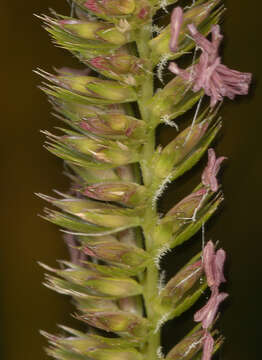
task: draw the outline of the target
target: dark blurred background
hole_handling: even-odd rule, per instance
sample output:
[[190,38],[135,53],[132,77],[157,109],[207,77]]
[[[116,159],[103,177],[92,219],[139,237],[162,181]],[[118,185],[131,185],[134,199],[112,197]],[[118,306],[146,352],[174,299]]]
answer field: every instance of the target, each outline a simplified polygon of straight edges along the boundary
[[[50,193],[52,189],[66,189],[67,183],[62,174],[62,162],[56,159],[43,149],[43,136],[39,133],[40,129],[50,129],[57,124],[50,114],[50,108],[43,94],[36,87],[40,81],[32,72],[37,66],[49,71],[53,67],[78,65],[69,54],[51,45],[48,35],[41,27],[40,21],[33,14],[47,13],[49,6],[65,14],[70,13],[66,0],[51,1],[41,0],[13,1],[1,3],[0,21],[1,31],[1,121],[1,140],[0,144],[1,164],[1,233],[2,237],[0,255],[0,357],[6,360],[36,360],[48,359],[43,350],[45,342],[38,333],[39,328],[56,333],[56,324],[72,325],[73,321],[69,314],[74,311],[69,299],[54,293],[42,286],[43,272],[35,262],[39,260],[54,266],[55,260],[66,257],[66,250],[58,229],[37,216],[45,204],[34,196],[34,192]],[[231,294],[223,308],[223,315],[218,325],[228,340],[217,358],[228,360],[260,359],[262,310],[261,297],[262,293],[261,282],[262,245],[261,228],[261,148],[262,125],[261,121],[262,95],[260,80],[262,75],[261,58],[262,53],[261,30],[261,5],[258,1],[250,3],[245,0],[226,1],[227,11],[223,29],[225,35],[224,50],[224,63],[237,70],[253,72],[254,76],[253,86],[249,96],[233,102],[226,101],[222,111],[224,122],[222,133],[216,143],[217,152],[230,158],[222,171],[223,187],[226,199],[222,209],[206,228],[206,239],[218,240],[228,253],[226,273],[229,280],[224,289]],[[161,209],[168,209],[177,199],[191,190],[198,182],[205,159],[201,164],[170,188],[166,197],[161,202]],[[201,301],[193,310],[165,327],[163,337],[167,350],[192,326],[192,311],[201,306]],[[167,257],[163,262],[169,276],[201,246],[201,236],[197,235],[188,244]],[[166,142],[171,133],[163,128],[159,140]]]

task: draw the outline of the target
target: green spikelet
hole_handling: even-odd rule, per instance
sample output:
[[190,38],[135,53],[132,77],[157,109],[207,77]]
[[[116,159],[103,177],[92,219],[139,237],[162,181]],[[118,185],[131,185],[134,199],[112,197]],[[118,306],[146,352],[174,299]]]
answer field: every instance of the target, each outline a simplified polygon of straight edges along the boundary
[[[222,124],[216,104],[226,96],[231,98],[247,92],[251,75],[227,69],[218,56],[218,46],[222,38],[217,25],[224,11],[222,0],[197,0],[183,9],[179,7],[170,10],[171,22],[156,34],[158,9],[169,14],[170,6],[177,0],[73,0],[71,16],[58,15],[53,11],[51,16],[39,16],[55,44],[69,51],[83,65],[81,70],[62,68],[51,74],[39,68],[36,72],[45,79],[42,89],[48,96],[56,115],[66,127],[57,128],[57,133],[43,132],[47,136],[46,148],[65,162],[66,174],[73,184],[67,193],[56,192],[56,197],[37,194],[53,207],[45,211],[44,218],[61,227],[70,255],[70,261],[60,261],[57,269],[40,263],[48,272],[45,282],[46,286],[73,299],[77,310],[74,317],[86,325],[86,333],[61,326],[64,335],[52,335],[42,332],[49,342],[48,354],[59,360],[180,360],[210,359],[224,341],[216,330],[212,330],[218,305],[228,294],[218,292],[219,284],[224,281],[223,272],[225,253],[221,249],[216,251],[211,241],[164,285],[160,278],[160,261],[167,252],[187,241],[200,230],[221,204],[223,196],[216,178],[223,157],[216,159],[213,148],[208,150],[208,164],[203,172],[200,184],[164,214],[158,214],[157,205],[168,184],[190,170],[203,156],[220,130]],[[208,286],[211,290],[211,296],[206,306],[196,313],[194,320],[200,323],[164,356],[160,351],[160,338],[162,325],[188,310],[199,298]],[[159,123],[177,128],[178,133],[166,146],[156,145],[156,133]],[[169,60],[174,60],[189,52],[192,56],[190,66],[182,71],[174,62],[168,69],[177,75],[164,82],[163,70]],[[180,131],[174,120],[195,106],[191,121]],[[161,88],[155,89],[155,76],[164,84]],[[203,99],[207,94],[211,99],[210,106],[204,105]],[[211,33],[212,41],[205,38]],[[198,56],[199,48],[204,53]]]

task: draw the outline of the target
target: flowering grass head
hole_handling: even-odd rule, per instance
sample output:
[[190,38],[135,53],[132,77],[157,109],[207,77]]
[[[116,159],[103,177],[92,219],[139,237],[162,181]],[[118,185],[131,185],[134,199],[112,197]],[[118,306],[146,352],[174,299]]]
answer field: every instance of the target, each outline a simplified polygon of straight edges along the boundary
[[[159,28],[157,12],[160,7],[166,11],[177,0],[72,0],[71,16],[60,15],[52,11],[52,17],[40,16],[53,40],[59,46],[69,51],[80,63],[82,68],[76,70],[64,67],[56,71],[54,75],[42,70],[37,71],[46,81],[41,88],[48,96],[56,114],[64,125],[56,129],[58,134],[43,132],[47,137],[46,148],[64,161],[65,172],[71,182],[69,191],[63,193],[55,191],[58,197],[37,194],[56,209],[45,210],[44,218],[61,227],[69,250],[70,261],[59,261],[59,270],[43,265],[52,275],[46,275],[46,286],[73,299],[77,309],[76,318],[88,325],[86,333],[63,327],[67,336],[54,336],[44,333],[52,345],[47,353],[59,360],[89,359],[94,360],[195,360],[202,356],[202,360],[209,360],[222,343],[217,331],[212,330],[219,306],[229,294],[219,291],[220,284],[226,281],[223,272],[226,255],[224,249],[215,250],[214,244],[210,241],[194,256],[165,284],[162,268],[165,254],[193,237],[215,213],[224,198],[216,176],[225,157],[217,158],[211,145],[223,124],[215,105],[226,97],[233,99],[238,94],[245,95],[248,91],[252,75],[232,70],[221,63],[219,47],[223,38],[218,24],[224,9],[221,0],[199,0],[184,9],[180,6],[173,9],[170,22],[165,28]],[[199,323],[165,356],[161,351],[161,330],[165,323],[179,316],[197,302],[209,286],[211,295],[206,305],[195,313],[194,320]],[[158,212],[158,201],[171,182],[177,179],[196,165],[208,150],[208,162],[199,181],[187,195],[183,196],[164,213]],[[168,61],[177,59],[195,48],[202,52],[198,60],[193,55],[192,66],[184,70],[172,61],[168,69],[177,75],[160,89],[155,88],[155,74],[164,83],[164,68]],[[175,128],[175,136],[166,144],[156,146],[156,136],[161,123]],[[189,124],[181,129],[175,121],[196,105],[196,109]],[[202,101],[204,95],[210,96],[210,106],[204,108]]]

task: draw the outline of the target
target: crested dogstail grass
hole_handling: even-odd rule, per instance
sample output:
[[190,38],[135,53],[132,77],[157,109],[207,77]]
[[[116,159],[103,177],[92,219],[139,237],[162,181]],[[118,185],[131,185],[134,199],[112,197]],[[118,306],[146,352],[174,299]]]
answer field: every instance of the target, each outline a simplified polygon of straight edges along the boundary
[[[39,16],[55,44],[67,50],[80,61],[81,69],[61,68],[52,75],[38,68],[37,73],[46,79],[42,87],[62,124],[55,134],[43,131],[47,138],[45,148],[63,160],[66,173],[72,184],[67,193],[55,192],[55,197],[38,194],[55,209],[45,211],[44,218],[61,227],[70,255],[70,261],[60,261],[57,269],[41,264],[52,275],[46,275],[45,286],[73,298],[77,311],[75,317],[87,325],[85,332],[63,327],[63,335],[54,336],[42,331],[50,343],[48,354],[59,360],[117,360],[198,359],[209,360],[223,342],[217,331],[213,330],[219,305],[228,295],[219,291],[220,283],[225,281],[223,270],[225,253],[222,249],[216,250],[211,240],[205,245],[204,226],[223,200],[216,177],[223,158],[217,158],[211,144],[221,127],[217,103],[222,103],[224,97],[233,98],[247,93],[252,75],[229,69],[220,62],[219,47],[222,40],[219,24],[224,8],[221,0],[207,0],[189,1],[183,9],[176,0],[71,0],[70,5],[70,16],[57,14],[53,10],[50,16]],[[161,351],[161,329],[166,323],[189,309],[204,292],[208,286],[212,293],[206,305],[195,314],[194,320],[199,323],[166,355]],[[208,162],[199,183],[191,193],[162,215],[158,210],[158,201],[168,189],[168,185],[193,167],[205,154],[208,150]],[[202,228],[202,251],[196,255],[165,284],[165,271],[161,267],[166,254],[189,239]],[[155,142],[158,126],[163,123],[176,129],[177,135],[168,145],[156,147]],[[191,124],[183,130],[179,130],[180,115],[195,107],[195,112]],[[190,53],[192,57],[191,65],[184,70],[173,61]],[[170,14],[171,24],[164,27],[158,23],[159,16]],[[164,71],[175,74],[171,80],[165,84]],[[154,83],[157,76],[164,86],[156,90]],[[204,96],[211,99],[210,106],[204,106]]]

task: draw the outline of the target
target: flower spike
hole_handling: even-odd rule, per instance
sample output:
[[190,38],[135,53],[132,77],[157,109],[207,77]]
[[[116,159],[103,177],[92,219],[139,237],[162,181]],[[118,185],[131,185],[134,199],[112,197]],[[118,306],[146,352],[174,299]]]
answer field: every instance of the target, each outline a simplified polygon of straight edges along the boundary
[[226,281],[223,274],[223,268],[226,256],[225,251],[220,249],[215,253],[215,248],[213,242],[209,241],[206,245],[203,251],[203,266],[206,276],[208,286],[211,288],[211,296],[206,305],[194,314],[194,320],[197,322],[201,322],[201,326],[205,331],[205,337],[203,343],[203,353],[202,360],[210,360],[213,353],[215,342],[212,336],[209,331],[214,321],[219,305],[223,301],[228,297],[228,293],[219,293],[219,287],[221,283]]
[[208,286],[212,288],[214,286],[219,287],[220,283],[226,281],[223,274],[223,268],[226,256],[225,250],[221,249],[220,249],[215,253],[213,241],[209,241],[205,247],[203,251],[203,264],[205,272],[207,279]]
[[197,322],[201,322],[202,326],[202,328],[206,330],[211,327],[217,313],[220,303],[224,301],[228,296],[228,294],[226,293],[219,293],[218,289],[214,287],[214,290],[213,290],[210,298],[205,306],[196,312],[194,316],[194,320]]
[[230,69],[221,63],[221,59],[218,55],[219,46],[223,37],[220,32],[220,26],[216,25],[212,27],[212,41],[210,41],[203,36],[192,23],[188,25],[188,29],[197,46],[201,49],[202,53],[197,64],[193,65],[189,70],[182,70],[174,63],[169,64],[169,70],[177,75],[181,76],[186,81],[192,83],[192,88],[193,92],[197,92],[201,89],[203,89],[206,95],[210,97],[210,106],[213,107],[225,97],[232,99],[234,99],[236,95],[245,95],[249,92],[249,87],[252,77],[250,73],[243,73]]
[[202,182],[205,186],[210,187],[210,189],[215,193],[218,189],[218,182],[216,176],[218,174],[220,167],[221,163],[226,159],[226,157],[222,157],[216,158],[215,152],[213,148],[208,149],[208,163],[202,174]]
[[206,333],[205,337],[203,341],[203,355],[202,360],[210,360],[213,352],[214,344],[215,343],[213,338],[211,334],[210,333]]
[[169,45],[171,51],[174,52],[176,51],[177,47],[178,39],[180,31],[183,21],[183,11],[181,7],[176,7],[173,11],[171,17],[171,37]]

